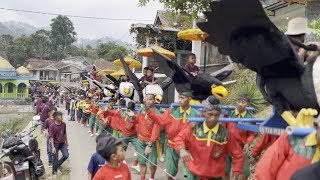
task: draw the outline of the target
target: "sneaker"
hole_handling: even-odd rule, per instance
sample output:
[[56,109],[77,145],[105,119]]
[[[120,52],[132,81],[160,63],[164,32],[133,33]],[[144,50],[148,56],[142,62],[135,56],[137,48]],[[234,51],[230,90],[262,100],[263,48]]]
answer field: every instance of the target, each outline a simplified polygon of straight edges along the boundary
[[159,161],[161,162],[165,162],[165,159],[162,157],[160,157]]
[[137,157],[137,152],[135,152],[134,155],[134,157]]
[[149,178],[149,180],[155,180],[153,178]]
[[82,125],[81,123],[81,127],[84,127],[83,123]]
[[52,168],[52,163],[48,163],[48,167],[51,168]]
[[88,133],[92,133],[90,129],[88,132]]
[[138,165],[136,166],[132,165],[131,167],[134,169],[138,172],[140,172],[140,166]]
[[94,136],[91,132],[90,136],[93,137]]
[[98,134],[100,133],[96,133],[96,136],[100,135]]

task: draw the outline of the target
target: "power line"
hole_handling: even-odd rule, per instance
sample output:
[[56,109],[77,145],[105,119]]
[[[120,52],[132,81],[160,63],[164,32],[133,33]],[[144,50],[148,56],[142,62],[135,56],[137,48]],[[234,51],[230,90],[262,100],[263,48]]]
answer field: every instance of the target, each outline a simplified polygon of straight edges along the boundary
[[36,14],[51,15],[56,16],[61,15],[69,17],[77,18],[88,19],[102,20],[117,21],[153,21],[155,20],[140,19],[122,18],[112,18],[102,17],[86,16],[72,15],[64,14],[52,13],[48,12],[44,12],[28,10],[17,9],[7,8],[0,7],[0,10],[14,11],[19,12],[33,13]]

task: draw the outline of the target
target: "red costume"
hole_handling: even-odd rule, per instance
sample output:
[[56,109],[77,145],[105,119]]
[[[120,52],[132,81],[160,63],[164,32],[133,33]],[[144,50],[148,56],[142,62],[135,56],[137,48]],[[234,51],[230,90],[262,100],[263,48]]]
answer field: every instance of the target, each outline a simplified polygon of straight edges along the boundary
[[252,154],[253,156],[257,156],[261,155],[262,151],[266,149],[268,147],[272,145],[278,138],[278,136],[267,134],[263,134],[262,136],[253,148],[252,150]]

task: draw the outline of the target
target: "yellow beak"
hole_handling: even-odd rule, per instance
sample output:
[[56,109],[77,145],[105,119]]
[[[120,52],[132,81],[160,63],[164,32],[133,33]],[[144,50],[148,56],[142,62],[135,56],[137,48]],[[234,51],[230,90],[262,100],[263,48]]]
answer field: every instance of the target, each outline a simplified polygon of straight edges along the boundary
[[220,85],[218,86],[217,86],[213,88],[212,88],[211,92],[215,97],[220,98],[224,98],[228,96],[228,90],[224,87]]
[[155,98],[156,103],[159,104],[161,103],[163,97],[160,95],[156,95]]

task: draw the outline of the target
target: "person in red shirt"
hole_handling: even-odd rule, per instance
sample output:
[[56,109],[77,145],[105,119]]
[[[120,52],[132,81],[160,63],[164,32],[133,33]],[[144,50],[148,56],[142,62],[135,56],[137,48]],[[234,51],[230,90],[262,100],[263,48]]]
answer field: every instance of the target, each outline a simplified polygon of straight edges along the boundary
[[179,107],[173,107],[169,108],[162,114],[158,116],[152,111],[148,111],[148,117],[149,117],[158,124],[165,127],[165,132],[168,140],[166,150],[166,172],[172,176],[167,179],[173,179],[172,177],[176,176],[178,170],[179,154],[174,150],[175,142],[174,138],[185,128],[192,125],[188,121],[188,117],[200,117],[200,112],[190,106],[190,102],[192,98],[192,93],[190,89],[186,88],[179,92]]
[[94,127],[96,127],[96,135],[98,135],[98,131],[100,123],[99,122],[99,118],[97,114],[99,110],[99,103],[98,105],[99,101],[98,96],[94,96],[93,101],[89,106],[89,108],[91,112],[89,125],[90,127],[90,132],[92,137],[94,134]]
[[101,157],[105,158],[108,163],[99,169],[97,173],[95,175],[93,179],[94,180],[131,180],[131,175],[128,166],[125,164],[123,162],[125,158],[125,152],[122,145],[122,139],[117,139],[111,136],[110,136],[105,137],[98,140],[96,149],[97,151],[101,156]]
[[274,143],[278,138],[279,137],[274,135],[268,134],[263,134],[262,136],[253,148],[251,154],[252,154],[252,158],[249,160],[250,164],[258,160],[256,159],[261,155],[262,151],[266,149]]
[[[310,164],[318,162],[320,159],[320,129],[318,121],[314,121],[314,128],[317,130],[305,137],[290,135],[285,133],[278,138],[278,140],[271,145],[264,154],[258,163],[255,170],[254,179],[257,180],[289,180],[294,173],[299,170],[310,165]],[[307,179],[309,177],[304,177]]]
[[[239,129],[236,127],[236,123],[226,123],[222,124],[229,130],[229,132],[233,134],[237,141],[236,142],[247,152],[250,145],[253,142],[255,135],[254,133],[250,131],[246,131]],[[230,114],[230,118],[253,118],[253,115],[245,109],[250,105],[251,100],[249,96],[246,94],[241,94],[238,99],[237,104],[237,108],[233,111]],[[245,164],[243,173],[240,177],[241,180],[245,180],[250,176],[250,172],[249,161],[248,157],[245,153]],[[230,155],[227,160],[227,165],[225,179],[228,180],[230,179],[230,175],[232,162],[232,158]]]
[[156,172],[157,156],[157,152],[156,141],[160,135],[160,126],[154,122],[155,121],[148,117],[147,112],[149,110],[156,114],[160,114],[160,111],[154,107],[155,101],[155,94],[146,94],[144,101],[145,106],[141,107],[136,116],[133,111],[129,110],[128,109],[127,114],[132,120],[131,122],[137,126],[137,130],[138,138],[136,142],[136,146],[138,153],[138,161],[140,166],[140,170],[141,180],[145,180],[145,177],[147,169],[146,162],[146,158],[140,155],[145,154],[150,162],[150,167],[151,175],[149,180],[153,180]]
[[207,180],[211,179],[218,180],[222,180],[225,173],[226,162],[228,154],[233,157],[233,173],[237,176],[242,175],[245,160],[244,159],[244,155],[240,146],[236,141],[236,138],[225,128],[218,123],[221,112],[219,105],[210,103],[209,101],[205,101],[204,106],[203,113],[205,117],[205,121],[201,123],[196,123],[182,130],[175,139],[175,150],[180,153],[180,156],[186,164],[187,170],[187,179],[198,180]]

